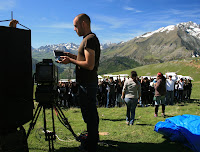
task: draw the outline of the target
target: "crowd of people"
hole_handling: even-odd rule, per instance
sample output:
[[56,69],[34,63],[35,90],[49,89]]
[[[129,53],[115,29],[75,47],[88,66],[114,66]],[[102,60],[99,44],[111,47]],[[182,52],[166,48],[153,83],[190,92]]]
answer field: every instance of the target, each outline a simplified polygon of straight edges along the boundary
[[[109,77],[111,78],[104,78],[103,80],[99,80],[99,85],[98,94],[97,98],[100,106],[109,107],[119,106],[119,107],[123,105],[123,100],[121,100],[122,89],[124,84],[125,80],[130,78],[123,78],[123,80],[120,79],[120,77],[113,81],[113,77]],[[192,89],[192,85],[191,80],[182,78],[179,80],[172,80],[172,76],[170,75],[171,76],[167,76],[166,83],[166,88],[167,92],[165,100],[166,101],[165,105],[171,105],[185,101],[190,99]],[[139,106],[147,106],[145,107],[152,105],[152,107],[155,103],[154,101],[155,90],[154,86],[155,82],[155,78],[139,77],[137,78],[141,85],[141,96],[139,101],[138,102]]]
[[[99,79],[97,95],[97,106],[101,107],[105,107],[109,108],[114,107],[120,107],[125,105],[124,101],[125,100],[121,99],[122,94],[122,90],[124,85],[125,80],[129,79],[131,78],[127,77],[120,78],[120,76],[115,80],[112,78],[114,77]],[[190,99],[191,94],[192,90],[192,84],[190,79],[185,79],[181,78],[180,80],[173,80],[171,75],[167,76],[165,76],[166,78],[166,88],[165,105],[173,105],[177,103],[182,103],[185,101],[189,101]],[[59,85],[59,98],[61,106],[68,107],[79,107],[78,98],[78,87],[75,82],[69,81],[67,82],[60,82]],[[137,79],[141,84],[141,96],[139,100],[138,101],[138,106],[144,107],[153,106],[155,105],[155,98],[154,100],[155,92],[155,88],[154,86],[156,78],[141,77],[137,77]]]
[[60,82],[58,88],[59,98],[58,103],[59,101],[60,106],[69,108],[72,107],[79,107],[78,100],[78,87],[76,83],[77,82],[68,81],[70,82]]

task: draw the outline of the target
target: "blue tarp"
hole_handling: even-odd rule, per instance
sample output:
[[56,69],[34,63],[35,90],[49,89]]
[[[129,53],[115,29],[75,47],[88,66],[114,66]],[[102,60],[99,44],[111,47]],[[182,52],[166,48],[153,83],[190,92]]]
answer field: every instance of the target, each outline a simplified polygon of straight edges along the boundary
[[200,116],[186,114],[184,115],[177,116],[169,118],[168,118],[163,122],[158,122],[155,126],[154,131],[155,131],[164,135],[170,138],[171,141],[175,141],[183,143],[185,145],[191,149],[196,152],[200,152]]

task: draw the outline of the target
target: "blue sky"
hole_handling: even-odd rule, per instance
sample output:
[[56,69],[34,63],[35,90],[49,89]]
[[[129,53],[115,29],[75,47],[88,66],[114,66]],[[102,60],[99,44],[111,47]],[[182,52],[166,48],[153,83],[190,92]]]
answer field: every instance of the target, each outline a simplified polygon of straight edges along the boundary
[[[0,0],[0,20],[11,19],[11,11],[13,11],[14,17],[16,19],[22,24],[31,29],[32,46],[36,48],[44,45],[64,43],[72,43],[79,44],[83,38],[78,37],[73,27],[73,20],[75,16],[81,13],[85,13],[90,16],[92,23],[92,31],[99,37],[100,43],[109,43],[107,42],[117,43],[121,41],[127,41],[132,39],[147,32],[156,30],[161,27],[178,24],[178,23],[192,21],[200,25],[200,0],[128,0],[59,0]],[[0,25],[7,26],[9,22],[0,23]],[[24,27],[18,25],[19,29]]]

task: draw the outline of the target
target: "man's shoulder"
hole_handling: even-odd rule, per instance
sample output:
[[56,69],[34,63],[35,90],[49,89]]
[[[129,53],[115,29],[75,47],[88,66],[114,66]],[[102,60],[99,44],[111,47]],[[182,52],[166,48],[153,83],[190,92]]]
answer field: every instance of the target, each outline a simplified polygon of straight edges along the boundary
[[96,34],[92,33],[90,33],[83,39],[90,39],[97,38]]
[[91,33],[84,37],[83,41],[82,39],[82,44],[85,45],[96,47],[99,47],[100,50],[100,44],[99,40],[95,34],[93,33]]

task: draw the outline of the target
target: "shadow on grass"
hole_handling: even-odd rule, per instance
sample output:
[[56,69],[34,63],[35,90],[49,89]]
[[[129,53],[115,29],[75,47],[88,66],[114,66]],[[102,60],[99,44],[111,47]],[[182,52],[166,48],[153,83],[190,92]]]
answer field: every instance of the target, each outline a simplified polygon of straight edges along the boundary
[[137,124],[135,125],[144,126],[155,126],[151,124],[143,124],[139,123],[141,124]]
[[[118,121],[125,121],[125,119],[106,119],[103,118],[99,120],[111,121],[115,122]],[[139,120],[137,119],[136,119],[134,120]]]
[[[148,152],[152,151],[163,152],[192,152],[190,149],[178,143],[170,142],[170,141],[166,139],[163,143],[132,143],[124,142],[109,140],[103,140],[99,142],[98,147],[98,152],[136,152]],[[59,149],[55,150],[55,152],[77,152],[79,151],[78,147],[70,148],[66,147],[62,147]]]
[[164,118],[168,118],[173,117],[175,116],[169,115],[165,115]]
[[110,121],[116,122],[117,121],[125,121],[125,119],[106,119],[102,118],[101,120]]

